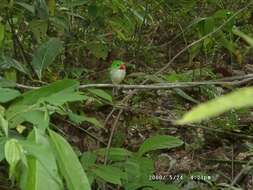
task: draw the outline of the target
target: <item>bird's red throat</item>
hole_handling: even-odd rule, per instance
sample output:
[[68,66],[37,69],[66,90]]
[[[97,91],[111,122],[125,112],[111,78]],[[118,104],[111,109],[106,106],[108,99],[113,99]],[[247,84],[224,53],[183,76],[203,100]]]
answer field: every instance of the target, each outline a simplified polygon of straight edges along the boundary
[[126,70],[126,68],[125,64],[121,64],[119,69],[122,70]]

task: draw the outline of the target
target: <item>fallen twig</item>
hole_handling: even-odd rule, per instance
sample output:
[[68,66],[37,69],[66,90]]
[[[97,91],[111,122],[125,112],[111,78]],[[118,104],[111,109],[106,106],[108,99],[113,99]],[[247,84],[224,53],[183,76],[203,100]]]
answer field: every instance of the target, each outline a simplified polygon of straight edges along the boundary
[[[149,84],[145,85],[145,84],[134,85],[118,84],[119,85],[111,84],[84,84],[80,85],[79,89],[94,88],[112,88],[131,89],[155,89],[153,90],[159,89],[163,89],[182,88],[187,88],[196,86],[207,85],[231,85],[231,86],[244,84],[252,80],[253,80],[253,75],[249,75],[251,77],[237,76],[237,78],[241,78],[241,80],[236,79],[233,81],[226,81],[229,79],[223,78],[218,81],[203,81],[189,82],[185,82],[165,83]],[[29,89],[38,89],[41,87],[30,86],[16,83],[16,87],[18,88]],[[249,76],[248,75],[244,75],[247,76]]]

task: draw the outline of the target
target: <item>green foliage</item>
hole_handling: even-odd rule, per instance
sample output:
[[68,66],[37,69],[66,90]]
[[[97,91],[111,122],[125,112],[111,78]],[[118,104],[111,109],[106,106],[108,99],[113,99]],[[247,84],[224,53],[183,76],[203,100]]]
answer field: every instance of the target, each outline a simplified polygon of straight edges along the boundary
[[[154,131],[158,132],[163,124],[163,115],[155,115],[146,114],[145,106],[152,97],[148,97],[153,91],[148,92],[147,99],[136,93],[127,106],[127,110],[119,120],[119,129],[114,136],[121,138],[119,143],[113,143],[118,147],[103,148],[97,142],[95,146],[86,143],[87,135],[79,134],[78,130],[86,131],[90,135],[94,132],[104,141],[110,128],[102,128],[109,108],[114,105],[112,97],[107,91],[95,88],[79,91],[80,83],[97,83],[103,78],[112,60],[119,59],[127,63],[127,84],[137,84],[148,78],[150,82],[170,82],[218,79],[219,75],[226,76],[227,62],[232,69],[241,69],[251,64],[252,44],[252,12],[246,9],[235,17],[234,14],[246,1],[222,1],[210,0],[201,2],[190,0],[167,1],[99,0],[94,1],[82,0],[26,0],[22,1],[2,0],[0,4],[0,160],[6,160],[9,167],[9,174],[13,183],[23,190],[53,189],[58,190],[68,189],[73,190],[97,188],[101,189],[108,188],[107,183],[110,183],[110,188],[123,188],[127,190],[142,189],[179,189],[175,184],[165,184],[161,181],[153,181],[149,177],[157,172],[155,168],[156,154],[168,149],[180,147],[185,142],[173,136],[159,135],[148,138],[140,145],[137,152],[132,151],[131,142],[126,145],[128,135],[124,130],[128,131],[129,124],[136,126],[137,131],[144,131],[144,138]],[[169,91],[158,90],[157,95],[164,94],[160,101],[153,102],[159,111],[164,112],[163,108],[182,113],[185,109],[206,99],[217,98],[199,106],[179,120],[179,124],[196,122],[230,111],[211,123],[217,126],[223,126],[224,130],[239,129],[239,113],[233,109],[252,106],[252,88],[245,88],[224,96],[216,98],[221,95],[225,86],[217,87],[210,85],[185,90],[175,88],[173,93],[181,97],[170,101]],[[181,56],[170,65],[172,69],[160,75],[153,75],[184,47],[207,35],[209,36],[187,50],[189,55]],[[86,152],[81,153],[81,161],[66,139],[71,140],[72,145],[82,146]],[[15,82],[32,86],[43,86],[39,89],[29,90],[21,89],[17,90]],[[131,114],[133,109],[138,107],[140,103],[144,103],[143,113],[136,115]],[[71,138],[72,133],[80,135],[80,143]],[[60,131],[65,134],[65,138],[52,130]],[[208,35],[221,26],[224,25],[213,35]],[[195,140],[199,150],[203,145]],[[219,67],[224,65],[225,69],[220,72]],[[200,136],[201,142],[205,142],[204,136]],[[106,156],[107,165],[102,165]],[[227,76],[234,75],[234,72],[230,72]],[[190,64],[184,64],[188,58]],[[123,144],[130,149],[122,148]],[[147,126],[154,126],[150,130]],[[110,126],[111,120],[106,125]]]
[[85,189],[89,190],[90,188],[89,182],[83,169],[79,161],[77,156],[71,147],[65,139],[56,133],[50,130],[49,131],[50,139],[52,144],[54,148],[56,158],[59,165],[59,168],[61,173],[66,181],[67,185],[70,190],[74,190]]
[[46,188],[51,189],[59,190],[63,188],[63,185],[59,173],[56,161],[53,150],[50,144],[49,139],[38,130],[34,129],[29,135],[26,141],[21,142],[24,148],[27,152],[27,167],[22,167],[22,173],[20,181],[20,185],[22,189],[31,190],[41,190]]
[[48,66],[52,64],[57,55],[61,52],[62,48],[62,42],[55,38],[51,38],[51,39],[44,43],[38,48],[34,54],[32,62],[33,69],[34,69],[37,75],[40,80],[42,79],[42,74],[43,70],[47,68]]
[[240,108],[253,106],[253,100],[252,102],[253,93],[253,89],[250,87],[246,88],[243,88],[231,93],[217,98],[206,103],[201,104],[196,107],[191,111],[184,115],[183,118],[177,121],[177,124],[184,124],[189,123],[196,122],[216,116],[217,116],[229,110],[234,109],[238,109]]
[[13,89],[5,88],[1,88],[0,86],[0,95],[1,93],[0,99],[0,103],[5,103],[10,101],[16,98],[21,95],[19,91]]
[[[146,152],[163,149],[169,149],[174,148],[179,146],[183,143],[179,138],[163,135],[157,135],[157,136],[149,138],[140,146],[139,152],[135,153],[125,149],[121,148],[110,148],[108,151],[108,155],[106,149],[99,149],[93,152],[85,152],[81,157],[82,163],[90,179],[95,180],[93,179],[102,180],[114,184],[122,185],[126,189],[133,190],[148,186],[148,187],[153,188],[159,190],[170,189],[177,189],[177,187],[173,185],[166,185],[160,182],[157,182],[150,180],[150,176],[154,173],[154,161],[151,159],[143,156]],[[104,166],[96,164],[96,160],[100,157],[104,158],[107,155],[109,160],[112,162],[110,165]],[[151,147],[147,146],[151,144],[153,145]]]
[[138,152],[139,156],[141,156],[146,153],[153,150],[168,148],[169,149],[181,146],[183,143],[184,142],[175,137],[171,136],[167,136],[157,135],[158,136],[154,136],[144,141],[144,142],[141,146]]

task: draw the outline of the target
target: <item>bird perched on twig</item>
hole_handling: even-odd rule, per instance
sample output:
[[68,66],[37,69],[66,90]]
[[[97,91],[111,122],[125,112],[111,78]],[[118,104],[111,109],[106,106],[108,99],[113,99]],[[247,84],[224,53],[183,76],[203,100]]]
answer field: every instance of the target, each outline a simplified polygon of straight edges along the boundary
[[[110,77],[113,84],[119,84],[124,80],[126,73],[126,66],[124,62],[120,60],[114,60],[111,65],[110,72]],[[113,95],[117,95],[118,93],[118,89],[114,88],[113,91]]]

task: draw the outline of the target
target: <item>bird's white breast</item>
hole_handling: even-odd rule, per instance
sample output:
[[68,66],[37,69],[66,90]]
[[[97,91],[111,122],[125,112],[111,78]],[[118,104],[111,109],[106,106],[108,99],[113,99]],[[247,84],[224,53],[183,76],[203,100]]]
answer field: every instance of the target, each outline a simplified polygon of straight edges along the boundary
[[114,69],[110,71],[110,73],[111,79],[113,84],[117,84],[121,83],[121,81],[125,78],[126,72],[125,70],[118,69]]

